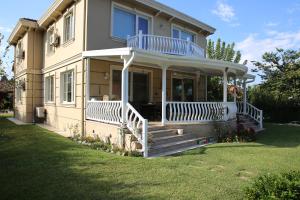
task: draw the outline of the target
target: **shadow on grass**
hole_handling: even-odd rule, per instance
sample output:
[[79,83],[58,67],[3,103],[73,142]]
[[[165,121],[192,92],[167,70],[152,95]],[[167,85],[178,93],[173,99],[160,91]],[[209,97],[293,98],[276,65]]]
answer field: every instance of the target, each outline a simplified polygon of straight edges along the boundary
[[[139,186],[134,181],[127,183],[122,179],[118,178],[118,174],[122,174],[122,169],[114,170],[110,170],[113,165],[109,164],[113,161],[117,168],[118,164],[126,166],[126,158],[119,157],[116,160],[114,156],[107,157],[103,153],[83,147],[61,137],[35,126],[16,126],[4,119],[0,119],[0,130],[2,130],[2,136],[11,139],[5,140],[0,139],[0,176],[1,188],[0,186],[1,199],[108,199],[137,199],[160,199],[159,197],[145,194],[140,191],[136,192]],[[108,171],[112,172],[117,174],[109,174]],[[139,183],[146,185],[148,183]]]

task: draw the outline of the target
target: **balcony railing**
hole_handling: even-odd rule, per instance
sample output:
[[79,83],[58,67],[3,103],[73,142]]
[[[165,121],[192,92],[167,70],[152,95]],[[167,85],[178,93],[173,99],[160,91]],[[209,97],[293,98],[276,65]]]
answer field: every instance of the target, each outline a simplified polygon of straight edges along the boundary
[[173,55],[187,56],[194,57],[199,57],[204,58],[204,49],[200,47],[196,44],[188,40],[184,40],[175,38],[161,36],[153,35],[145,35],[140,32],[138,35],[132,37],[128,37],[127,42],[127,47],[142,49],[147,51],[166,54]]

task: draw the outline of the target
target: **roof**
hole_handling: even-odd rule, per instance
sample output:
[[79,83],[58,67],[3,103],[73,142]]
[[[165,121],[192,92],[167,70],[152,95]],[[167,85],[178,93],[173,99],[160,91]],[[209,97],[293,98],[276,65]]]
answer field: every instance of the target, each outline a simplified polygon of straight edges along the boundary
[[23,36],[29,28],[37,28],[39,27],[37,21],[33,19],[25,18],[20,18],[16,26],[14,28],[11,34],[8,39],[8,43],[11,45],[15,45],[22,36],[23,38]]

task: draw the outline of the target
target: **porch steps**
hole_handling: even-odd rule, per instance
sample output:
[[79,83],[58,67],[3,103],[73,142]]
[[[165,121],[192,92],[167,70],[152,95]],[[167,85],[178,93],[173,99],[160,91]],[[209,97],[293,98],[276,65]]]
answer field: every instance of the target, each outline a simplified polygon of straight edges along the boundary
[[240,120],[240,125],[241,123],[244,127],[245,128],[250,128],[255,129],[253,130],[257,133],[262,131],[266,129],[262,128],[260,128],[258,123],[254,120],[247,116],[243,115],[238,115]]

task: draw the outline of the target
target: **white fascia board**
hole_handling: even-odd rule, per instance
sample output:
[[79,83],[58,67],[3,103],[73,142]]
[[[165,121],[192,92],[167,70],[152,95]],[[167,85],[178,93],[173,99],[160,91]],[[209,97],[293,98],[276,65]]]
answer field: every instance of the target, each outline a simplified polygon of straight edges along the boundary
[[115,48],[113,49],[108,49],[98,50],[84,51],[82,55],[84,59],[85,58],[94,58],[99,57],[116,56],[127,56],[131,55],[132,51],[132,49],[130,48]]

